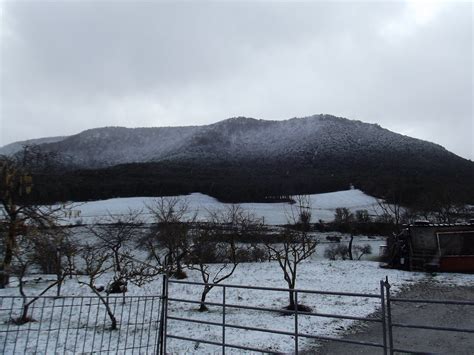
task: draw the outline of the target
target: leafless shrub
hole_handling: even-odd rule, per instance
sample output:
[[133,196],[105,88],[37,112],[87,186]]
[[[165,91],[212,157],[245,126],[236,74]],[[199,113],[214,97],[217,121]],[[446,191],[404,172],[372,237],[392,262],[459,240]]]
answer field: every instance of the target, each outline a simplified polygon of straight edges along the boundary
[[349,248],[345,245],[340,244],[336,245],[332,244],[334,245],[332,245],[325,249],[324,254],[325,257],[331,260],[337,260],[339,257],[342,261],[343,260],[349,259]]
[[365,255],[372,254],[372,248],[370,244],[367,244],[363,245],[358,245],[354,247],[354,250],[356,254],[357,260],[360,260],[364,254]]

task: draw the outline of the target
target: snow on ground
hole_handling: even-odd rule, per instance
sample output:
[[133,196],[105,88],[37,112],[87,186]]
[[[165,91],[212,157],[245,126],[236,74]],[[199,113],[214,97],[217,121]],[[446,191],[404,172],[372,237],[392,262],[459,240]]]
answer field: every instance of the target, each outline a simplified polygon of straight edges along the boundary
[[[474,275],[452,274],[439,274],[434,276],[423,273],[378,268],[378,263],[369,261],[331,261],[316,258],[300,264],[297,288],[302,289],[375,294],[380,294],[380,280],[387,276],[395,293],[403,287],[428,278],[433,278],[441,282],[474,286]],[[374,298],[320,295],[300,293],[299,302],[311,307],[315,312],[357,316],[362,317],[369,315],[378,308],[380,301]],[[286,288],[279,266],[273,262],[240,264],[233,276],[226,281],[227,284]],[[294,326],[294,318],[277,313],[238,309],[226,307],[226,323],[291,332]],[[291,337],[260,332],[226,328],[226,343],[269,349],[276,351],[292,351],[294,342]],[[226,304],[232,304],[271,308],[278,310],[287,304],[289,295],[285,292],[279,292],[226,288]],[[339,336],[353,321],[299,315],[299,332],[307,334],[330,336]],[[222,327],[168,320],[168,334],[180,335],[193,338],[220,341],[222,332]],[[221,306],[210,306],[210,312],[199,313],[195,304],[170,302],[168,311],[170,316],[205,320],[215,322],[221,322],[222,318]],[[168,339],[168,351],[175,353],[206,353],[220,351],[216,347],[199,343]],[[169,297],[199,301],[201,286],[177,284],[169,284]],[[160,294],[162,278],[158,279],[142,287],[130,286],[127,295],[153,295]],[[88,288],[79,285],[73,280],[68,280],[63,289],[63,295],[93,295]],[[215,287],[209,294],[207,301],[220,303],[222,299],[222,288]],[[10,287],[0,291],[0,295],[18,295],[18,287]],[[187,271],[190,281],[200,281],[200,275],[194,271]],[[308,348],[313,344],[311,340],[300,339],[300,349]],[[118,332],[110,335],[113,344],[120,341]],[[40,292],[38,286],[28,286],[28,293]],[[101,281],[105,284],[112,275],[108,275]],[[124,312],[117,317],[127,317],[127,307]],[[73,323],[79,315],[72,314]],[[4,329],[7,325],[2,322],[0,329]],[[215,269],[220,266],[214,264],[211,268]]]
[[[342,191],[310,195],[312,210],[312,220],[317,221],[320,219],[326,221],[334,220],[335,209],[339,207],[345,207],[349,209],[353,212],[364,209],[371,215],[382,214],[376,198],[368,195],[357,189]],[[87,223],[91,221],[95,218],[107,216],[109,214],[124,214],[131,210],[142,210],[147,217],[146,205],[150,205],[155,198],[153,197],[133,197],[129,198],[119,198],[97,201],[77,203],[74,210],[79,211],[81,215],[71,218],[71,222],[81,219],[83,223]],[[291,212],[291,205],[288,203],[241,203],[242,208],[253,214],[258,218],[263,218],[265,224],[274,225],[280,225],[288,222],[288,216]],[[198,219],[203,220],[207,217],[208,211],[212,211],[222,209],[228,204],[220,202],[216,199],[200,193],[194,193],[186,196],[176,196],[188,202],[191,214],[197,213]]]

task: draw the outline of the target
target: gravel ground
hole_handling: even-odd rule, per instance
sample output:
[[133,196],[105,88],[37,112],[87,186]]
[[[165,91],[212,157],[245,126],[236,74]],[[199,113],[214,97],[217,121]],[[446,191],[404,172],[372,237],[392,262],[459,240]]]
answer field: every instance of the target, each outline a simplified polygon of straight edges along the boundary
[[[393,330],[394,348],[405,349],[426,354],[474,354],[474,333],[465,333],[404,328],[395,327]],[[392,305],[392,321],[399,323],[474,329],[474,306],[450,305],[414,303],[394,303]],[[403,291],[396,296],[406,298],[474,301],[474,286],[448,286],[435,282],[421,282]],[[320,343],[312,352],[319,354],[383,354],[382,350],[378,348],[333,342]],[[381,324],[361,322],[353,326],[343,338],[360,341],[382,342]]]

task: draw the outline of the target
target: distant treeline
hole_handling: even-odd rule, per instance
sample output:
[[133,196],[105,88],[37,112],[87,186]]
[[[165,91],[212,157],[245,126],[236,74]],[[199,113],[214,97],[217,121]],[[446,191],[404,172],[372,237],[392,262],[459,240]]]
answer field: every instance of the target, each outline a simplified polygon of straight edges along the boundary
[[473,164],[457,164],[434,166],[426,166],[415,164],[413,159],[406,165],[403,160],[389,159],[372,160],[355,159],[335,159],[308,164],[287,161],[231,163],[209,162],[168,162],[129,164],[100,169],[82,169],[78,170],[56,169],[48,173],[37,174],[33,176],[34,185],[32,194],[28,197],[36,203],[51,203],[61,201],[84,201],[120,197],[143,196],[161,196],[180,195],[196,192],[207,194],[225,202],[271,202],[276,200],[274,196],[282,196],[330,192],[348,189],[351,184],[369,194],[407,205],[431,204],[434,200],[447,199],[451,202],[469,203],[474,201]]

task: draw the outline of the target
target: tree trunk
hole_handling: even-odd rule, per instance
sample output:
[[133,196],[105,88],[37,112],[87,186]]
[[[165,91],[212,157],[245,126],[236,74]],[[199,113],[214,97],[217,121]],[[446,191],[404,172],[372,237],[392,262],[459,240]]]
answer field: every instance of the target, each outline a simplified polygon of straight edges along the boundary
[[106,300],[95,288],[93,284],[94,283],[81,283],[87,285],[96,295],[100,300],[106,308],[107,313],[111,321],[111,330],[116,330],[117,328],[117,321],[110,307],[108,300],[108,294]]
[[348,249],[349,255],[350,260],[353,260],[353,255],[352,250],[353,240],[354,236],[353,233],[351,233],[349,245]]
[[289,295],[289,302],[288,309],[293,310],[295,309],[295,305],[294,294],[293,288],[290,288]]
[[21,317],[16,321],[19,325],[20,325],[24,324],[28,322],[28,317],[29,303],[27,303],[23,305],[23,309]]
[[182,274],[181,257],[178,257],[176,258],[177,274],[180,275]]
[[2,265],[0,269],[0,289],[1,289],[5,288],[6,284],[7,286],[9,282],[9,276],[8,272],[4,270],[4,265]]
[[62,266],[62,257],[59,251],[58,250],[57,255],[56,271],[57,281],[57,289],[56,296],[60,298],[62,283],[64,279],[62,273],[63,273]]
[[5,286],[9,284],[11,263],[13,258],[13,252],[15,245],[15,240],[17,232],[16,226],[17,222],[15,217],[11,217],[10,223],[7,236],[6,235],[5,251],[3,263],[0,268],[0,288],[5,288]]
[[119,254],[117,250],[115,253],[114,251],[115,259],[115,264],[116,272],[120,273],[123,270],[121,270]]
[[60,297],[62,284],[62,280],[58,280],[57,287],[56,297]]
[[199,309],[199,312],[203,312],[208,310],[207,305],[206,307],[205,302],[207,295],[211,289],[211,287],[205,286],[202,293],[201,297],[201,301]]
[[97,293],[96,293],[99,297],[99,298],[102,302],[106,308],[106,310],[111,321],[111,330],[116,330],[117,328],[117,321],[110,307],[108,300],[104,299],[102,296]]
[[69,279],[72,279],[73,277],[73,270],[74,266],[73,264],[73,260],[72,256],[68,256],[68,263],[69,271],[68,269],[69,273]]

